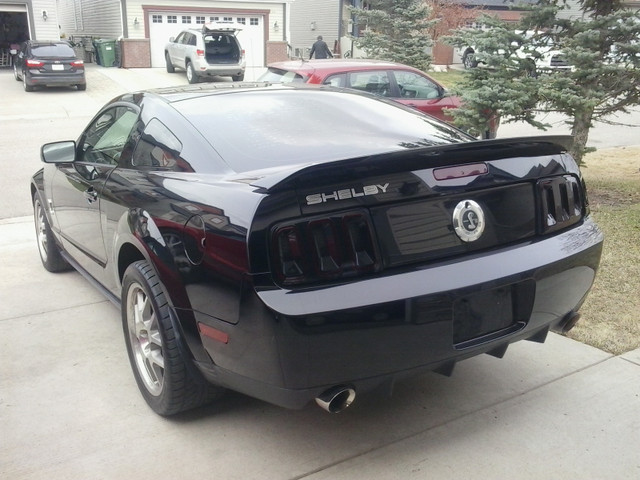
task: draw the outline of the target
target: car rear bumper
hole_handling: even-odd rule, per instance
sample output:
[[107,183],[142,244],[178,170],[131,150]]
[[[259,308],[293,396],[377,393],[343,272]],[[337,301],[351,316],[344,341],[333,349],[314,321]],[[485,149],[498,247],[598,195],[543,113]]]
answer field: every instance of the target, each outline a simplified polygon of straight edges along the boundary
[[200,336],[215,365],[199,365],[211,381],[285,407],[300,408],[329,388],[339,385],[347,385],[359,392],[392,383],[398,378],[430,370],[450,372],[457,361],[483,353],[502,356],[508,344],[524,339],[543,341],[550,329],[559,328],[575,314],[592,285],[599,262],[603,240],[601,232],[590,220],[580,226],[543,240],[422,267],[418,269],[341,285],[295,292],[278,289],[265,289],[243,302],[243,312],[237,326],[198,316],[198,321],[226,335],[226,343],[205,334]]
[[31,86],[57,86],[78,85],[82,85],[86,84],[86,77],[83,71],[82,73],[72,74],[57,74],[53,75],[28,73],[26,77],[26,83]]

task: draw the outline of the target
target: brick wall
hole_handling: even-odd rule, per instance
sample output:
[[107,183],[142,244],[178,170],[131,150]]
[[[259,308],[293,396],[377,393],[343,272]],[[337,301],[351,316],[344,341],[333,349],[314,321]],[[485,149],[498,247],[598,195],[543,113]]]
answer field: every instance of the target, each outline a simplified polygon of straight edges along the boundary
[[268,41],[266,45],[266,60],[267,64],[274,62],[289,60],[288,56],[287,43],[283,41]]
[[149,39],[123,39],[121,42],[121,56],[122,54],[121,65],[122,68],[147,68],[151,67],[151,56]]

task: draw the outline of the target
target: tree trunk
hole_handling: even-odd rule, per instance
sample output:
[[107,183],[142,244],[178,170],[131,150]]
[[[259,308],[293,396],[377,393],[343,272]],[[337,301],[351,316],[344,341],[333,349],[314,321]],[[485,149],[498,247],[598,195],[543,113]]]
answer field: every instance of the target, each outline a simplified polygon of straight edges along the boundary
[[483,132],[482,137],[484,139],[494,139],[497,137],[497,133],[500,122],[500,116],[494,112],[492,116],[488,120],[486,126],[486,130]]
[[582,160],[586,150],[586,146],[593,116],[593,109],[587,109],[587,110],[576,112],[573,121],[572,134],[574,137],[574,143],[570,152],[578,163],[578,164],[582,164]]

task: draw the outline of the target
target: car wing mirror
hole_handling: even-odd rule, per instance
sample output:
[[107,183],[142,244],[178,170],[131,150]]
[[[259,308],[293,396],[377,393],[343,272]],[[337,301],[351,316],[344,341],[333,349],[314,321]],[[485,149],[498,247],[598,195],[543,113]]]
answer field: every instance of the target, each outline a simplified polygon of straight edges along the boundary
[[44,144],[41,148],[41,158],[44,163],[68,163],[73,162],[75,158],[76,146],[75,141],[62,141],[60,142],[56,142]]
[[169,42],[174,43],[175,43],[175,36],[174,38],[173,36],[169,38]]

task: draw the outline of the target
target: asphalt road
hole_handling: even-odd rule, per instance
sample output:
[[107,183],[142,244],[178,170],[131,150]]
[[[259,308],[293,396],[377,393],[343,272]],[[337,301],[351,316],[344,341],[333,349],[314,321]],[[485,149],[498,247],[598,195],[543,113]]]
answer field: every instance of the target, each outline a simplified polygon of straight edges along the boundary
[[309,479],[577,479],[637,479],[640,475],[640,349],[617,357],[552,333],[545,344],[521,342],[512,346],[502,360],[485,355],[459,363],[450,379],[431,373],[397,383],[392,397],[378,391],[358,396],[353,406],[339,415],[330,415],[313,405],[299,411],[286,410],[232,392],[213,405],[169,419],[156,416],[145,404],[133,380],[124,346],[119,312],[77,273],[51,274],[42,269],[35,244],[28,190],[28,177],[39,168],[39,147],[43,142],[77,137],[85,123],[105,101],[124,90],[187,82],[182,74],[169,75],[162,71],[107,69],[91,65],[87,92],[65,90],[25,93],[9,72],[0,70],[0,183],[0,465],[0,478],[9,480],[106,479]]

